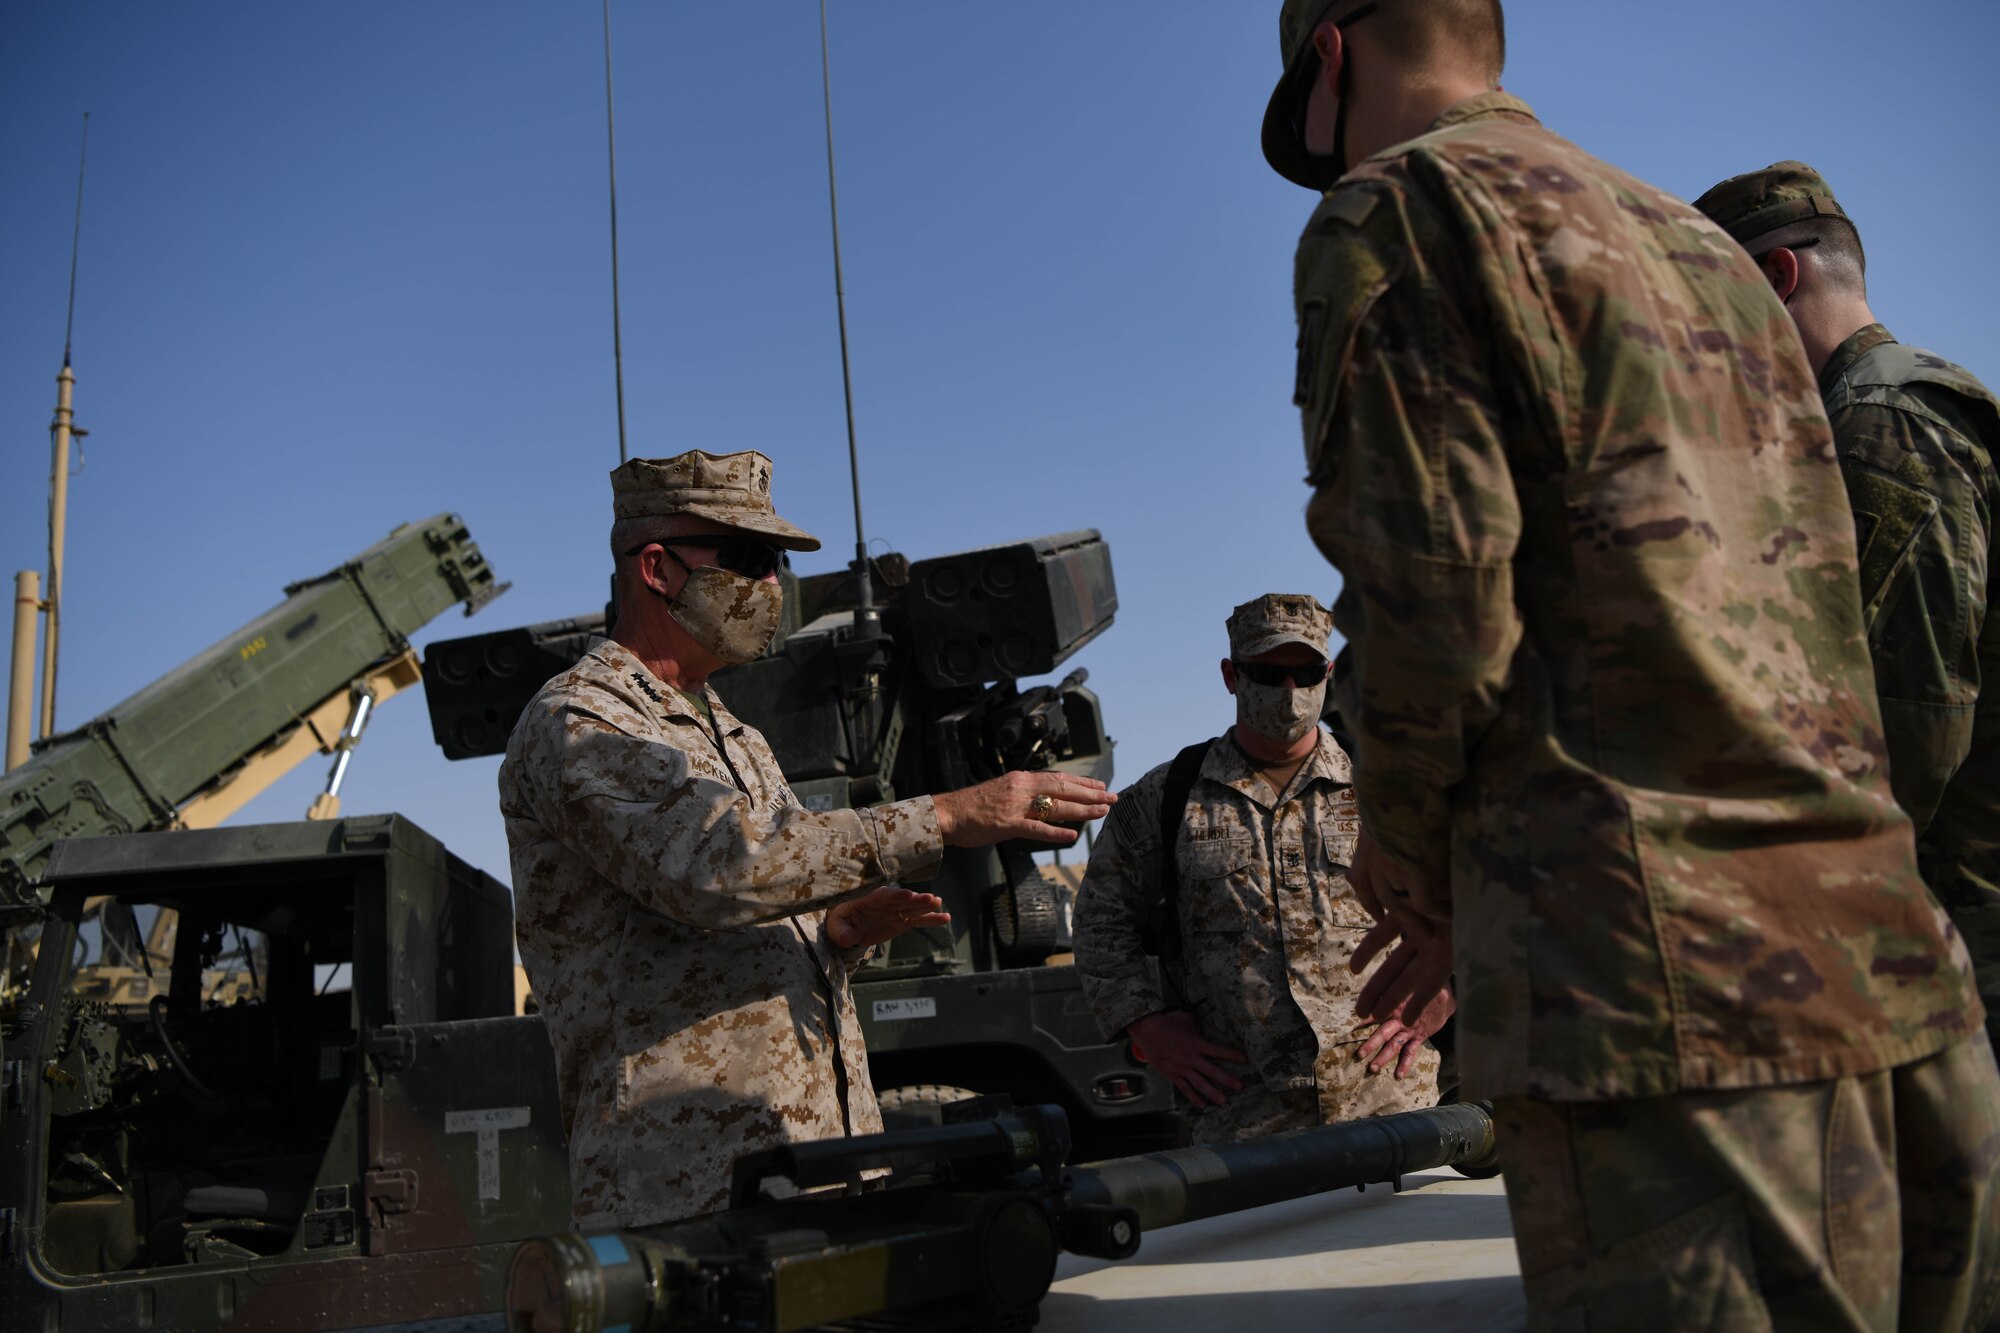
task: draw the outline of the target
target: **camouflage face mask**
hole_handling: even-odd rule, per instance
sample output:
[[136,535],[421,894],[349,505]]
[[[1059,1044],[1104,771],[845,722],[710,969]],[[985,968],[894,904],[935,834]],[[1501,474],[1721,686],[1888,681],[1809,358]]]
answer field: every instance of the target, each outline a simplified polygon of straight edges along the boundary
[[1264,738],[1278,744],[1291,745],[1307,735],[1318,722],[1323,708],[1326,686],[1325,681],[1306,689],[1257,684],[1239,675],[1236,687],[1238,722]]
[[[726,664],[744,664],[761,656],[773,639],[780,624],[783,601],[781,585],[774,581],[754,579],[712,566],[692,567],[680,592],[668,600],[668,612],[697,642]],[[679,561],[669,548],[668,554]]]

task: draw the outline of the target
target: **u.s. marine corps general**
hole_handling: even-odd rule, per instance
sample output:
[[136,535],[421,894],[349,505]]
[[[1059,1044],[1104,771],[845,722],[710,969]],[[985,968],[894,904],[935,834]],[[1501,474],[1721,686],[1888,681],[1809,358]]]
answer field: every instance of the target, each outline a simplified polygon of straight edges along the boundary
[[775,514],[770,461],[759,453],[691,453],[628,462],[612,473],[617,616],[608,636],[535,695],[512,734],[498,780],[516,892],[518,946],[554,1045],[571,1166],[575,1226],[647,1226],[724,1206],[735,1157],[780,1143],[878,1131],[882,1127],[847,980],[871,948],[912,927],[945,924],[940,899],[893,885],[934,873],[945,845],[978,846],[1013,837],[1066,846],[1077,834],[1059,826],[1103,817],[1116,800],[1090,779],[1018,772],[963,790],[860,810],[807,811],[791,792],[763,736],[732,716],[707,678],[764,652],[780,621],[782,551],[817,549],[818,541]]
[[1981,1327],[2000,1296],[2000,1085],[1963,943],[1919,878],[1913,826],[1894,801],[1863,621],[1854,530],[1816,380],[1792,321],[1749,256],[1700,212],[1565,143],[1498,84],[1506,44],[1499,0],[1287,0],[1279,24],[1285,69],[1263,126],[1266,158],[1286,178],[1323,192],[1296,252],[1297,400],[1304,428],[1310,533],[1344,580],[1333,614],[1348,643],[1335,697],[1356,741],[1354,773],[1364,830],[1351,878],[1389,919],[1357,957],[1394,945],[1361,1001],[1367,1013],[1404,1015],[1452,979],[1464,1092],[1492,1100],[1532,1328],[1950,1330]]
[[1794,160],[1723,181],[1695,203],[1752,254],[1798,326],[1830,419],[1837,455],[1857,524],[1862,598],[1896,797],[1917,826],[1920,868],[1967,942],[1992,1036],[2000,1024],[2000,625],[1989,617],[2000,569],[1992,559],[1992,520],[2000,494],[2000,402],[1969,370],[1895,339],[1870,309],[1862,235],[1819,172]]
[[[1170,1078],[1195,1109],[1190,1132],[1197,1143],[1243,1138],[1429,1106],[1437,1101],[1438,1052],[1420,1042],[1370,1043],[1379,1025],[1358,1023],[1354,1006],[1362,984],[1347,964],[1372,922],[1345,878],[1359,826],[1345,752],[1321,724],[1331,618],[1314,598],[1299,594],[1270,594],[1237,607],[1226,621],[1231,656],[1221,663],[1223,682],[1236,704],[1237,720],[1223,736],[1149,772],[1125,792],[1092,849],[1076,906],[1075,961],[1088,1001],[1107,1039],[1127,1033],[1148,1062]],[[1165,993],[1144,947],[1150,915],[1169,913],[1153,931],[1173,995]],[[1163,857],[1172,857],[1174,890],[1163,895]]]

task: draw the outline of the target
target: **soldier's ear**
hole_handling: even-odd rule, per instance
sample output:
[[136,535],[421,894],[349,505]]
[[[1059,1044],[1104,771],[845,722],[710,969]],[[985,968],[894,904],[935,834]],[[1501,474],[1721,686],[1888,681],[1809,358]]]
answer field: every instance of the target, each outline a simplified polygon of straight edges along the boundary
[[1779,247],[1766,256],[1766,273],[1781,301],[1790,301],[1799,284],[1800,272],[1800,262],[1796,252],[1788,247]]
[[1345,52],[1343,33],[1331,20],[1320,23],[1313,33],[1312,40],[1321,65],[1317,79],[1323,83],[1328,97],[1337,97],[1339,90],[1339,78],[1344,64]]

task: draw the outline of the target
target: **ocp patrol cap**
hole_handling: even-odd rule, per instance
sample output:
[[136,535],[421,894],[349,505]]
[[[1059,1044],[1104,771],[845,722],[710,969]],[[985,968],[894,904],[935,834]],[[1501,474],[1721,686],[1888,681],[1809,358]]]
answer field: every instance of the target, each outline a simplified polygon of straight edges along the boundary
[[1341,26],[1375,10],[1378,0],[1284,0],[1280,16],[1281,55],[1285,68],[1269,100],[1262,127],[1262,149],[1268,163],[1286,180],[1316,190],[1312,161],[1300,134],[1313,77],[1320,65],[1312,40],[1314,31],[1329,18]]
[[1800,161],[1784,161],[1758,171],[1732,177],[1711,188],[1698,199],[1694,206],[1723,228],[1734,239],[1745,246],[1759,236],[1799,222],[1821,217],[1838,219],[1853,225],[1818,172]]

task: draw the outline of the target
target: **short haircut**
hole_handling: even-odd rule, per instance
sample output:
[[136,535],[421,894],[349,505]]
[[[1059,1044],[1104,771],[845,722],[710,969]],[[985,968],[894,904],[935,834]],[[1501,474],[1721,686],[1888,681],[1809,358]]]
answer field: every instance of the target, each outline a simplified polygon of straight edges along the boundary
[[1777,248],[1796,248],[1802,264],[1824,285],[1835,290],[1866,298],[1866,256],[1857,228],[1844,217],[1812,217],[1752,238],[1746,247],[1753,255],[1762,256]]
[[615,520],[610,530],[610,545],[614,558],[623,558],[633,547],[692,532],[699,526],[700,520],[684,514],[650,515]]
[[[1379,9],[1363,22],[1375,27],[1379,41],[1414,65],[1440,62],[1462,63],[1484,78],[1497,83],[1503,71],[1506,57],[1505,23],[1501,0],[1379,0]],[[1337,17],[1341,6],[1330,13]]]

